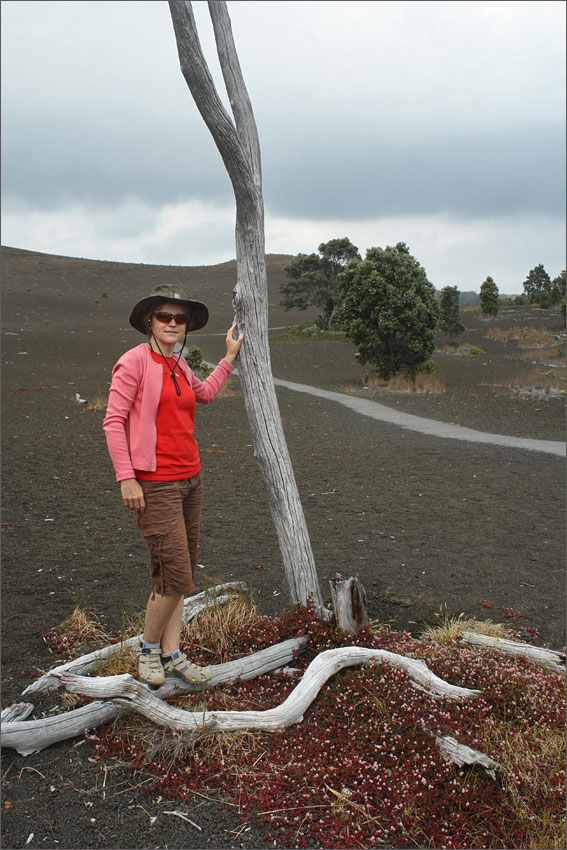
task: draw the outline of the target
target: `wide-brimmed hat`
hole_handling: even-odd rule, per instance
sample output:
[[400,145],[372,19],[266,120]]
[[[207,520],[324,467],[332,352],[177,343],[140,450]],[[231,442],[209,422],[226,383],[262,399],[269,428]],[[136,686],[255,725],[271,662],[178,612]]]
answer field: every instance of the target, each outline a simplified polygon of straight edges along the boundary
[[156,287],[149,295],[137,302],[132,311],[129,320],[130,324],[135,328],[145,334],[148,332],[143,320],[150,308],[168,302],[176,302],[187,310],[189,317],[187,328],[189,332],[202,328],[208,321],[209,313],[206,305],[198,301],[188,299],[184,291],[178,285],[164,284]]

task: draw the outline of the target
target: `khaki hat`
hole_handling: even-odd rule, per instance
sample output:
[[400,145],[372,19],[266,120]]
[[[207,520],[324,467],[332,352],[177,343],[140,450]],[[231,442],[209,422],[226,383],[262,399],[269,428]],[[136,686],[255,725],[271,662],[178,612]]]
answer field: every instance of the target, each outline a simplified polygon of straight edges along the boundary
[[189,299],[179,286],[170,284],[158,285],[148,296],[137,302],[132,311],[129,320],[130,324],[136,329],[146,334],[147,330],[143,322],[145,316],[150,308],[168,302],[177,302],[187,310],[189,317],[187,331],[193,331],[201,328],[207,323],[209,315],[208,308],[203,303]]

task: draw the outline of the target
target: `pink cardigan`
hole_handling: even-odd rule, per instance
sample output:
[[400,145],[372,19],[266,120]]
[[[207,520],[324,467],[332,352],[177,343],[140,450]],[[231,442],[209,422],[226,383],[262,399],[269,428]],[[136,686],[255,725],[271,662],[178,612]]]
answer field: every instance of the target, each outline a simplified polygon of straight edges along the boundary
[[[156,445],[157,439],[156,418],[160,400],[164,374],[162,364],[154,362],[148,343],[142,343],[124,354],[117,362],[113,370],[106,415],[103,424],[109,452],[116,474],[117,481],[135,477],[134,469],[156,471]],[[227,361],[222,359],[212,373],[204,381],[200,381],[191,370],[184,359],[180,358],[177,368],[185,374],[199,403],[210,403],[218,394],[234,367]]]

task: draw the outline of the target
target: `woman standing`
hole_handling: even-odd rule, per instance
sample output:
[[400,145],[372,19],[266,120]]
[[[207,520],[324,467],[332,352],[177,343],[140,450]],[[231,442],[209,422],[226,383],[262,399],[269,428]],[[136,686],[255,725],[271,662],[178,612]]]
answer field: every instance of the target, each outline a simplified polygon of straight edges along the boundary
[[[146,608],[144,630],[137,654],[139,680],[158,687],[170,676],[178,676],[188,682],[205,684],[211,677],[210,671],[191,663],[179,649],[184,595],[193,594],[202,498],[202,486],[198,446],[194,436],[194,403],[209,403],[217,396],[231,371],[244,335],[233,340],[231,327],[226,336],[226,354],[205,382],[198,379],[181,356],[188,331],[202,328],[208,322],[208,310],[204,304],[189,299],[179,287],[167,285],[158,287],[134,306],[129,323],[148,337],[147,341],[126,352],[114,366],[106,415],[103,423],[110,455],[121,490],[123,504],[136,513],[138,525],[150,556],[152,589]],[[182,340],[181,351],[175,356],[174,349]]]

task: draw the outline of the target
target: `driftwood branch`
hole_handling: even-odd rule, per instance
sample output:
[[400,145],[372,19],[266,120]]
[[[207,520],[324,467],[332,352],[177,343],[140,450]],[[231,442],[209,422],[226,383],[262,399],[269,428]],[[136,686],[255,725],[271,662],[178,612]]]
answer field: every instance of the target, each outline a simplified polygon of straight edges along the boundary
[[34,709],[34,705],[31,703],[16,703],[2,710],[0,720],[1,723],[8,723],[25,720]]
[[187,731],[197,731],[205,729],[220,731],[233,731],[248,729],[276,732],[302,721],[305,712],[314,700],[321,688],[330,677],[345,667],[384,663],[406,672],[420,687],[452,700],[472,697],[480,692],[449,684],[432,673],[424,662],[386,651],[355,647],[347,647],[322,652],[311,662],[299,683],[281,705],[264,711],[205,711],[193,712],[185,711],[163,703],[158,696],[128,674],[95,679],[84,678],[68,673],[62,675],[62,682],[68,691],[96,698],[109,698],[123,706],[137,711],[156,723]]
[[[12,719],[2,720],[0,746],[13,748],[25,756],[38,751],[57,742],[71,738],[97,726],[112,721],[123,709],[123,702],[99,700],[81,708],[51,717],[28,721],[23,721],[17,711],[12,712]],[[209,667],[213,675],[211,684],[218,685],[241,679],[248,680],[288,665],[307,645],[308,637],[299,637],[281,643],[241,659]],[[93,683],[126,678],[138,685],[142,693],[150,694],[158,702],[168,696],[183,692],[200,691],[201,687],[185,683],[178,679],[169,679],[155,692],[128,676],[87,678],[66,672],[58,675],[66,686],[66,677],[71,677],[70,681],[76,681],[84,683],[100,696],[110,697],[108,693],[101,693],[106,687],[99,688]]]
[[444,759],[460,766],[465,765],[479,765],[485,769],[488,774],[495,778],[495,772],[503,770],[500,764],[479,751],[458,742],[453,738],[449,736],[435,736],[436,745]]
[[513,656],[524,656],[536,664],[551,669],[564,675],[566,674],[566,654],[552,650],[502,638],[485,635],[473,632],[463,632],[459,642],[491,649]]
[[[64,664],[56,666],[27,687],[23,692],[22,696],[57,689],[60,683],[59,674],[67,671],[82,674],[90,673],[96,670],[101,662],[119,653],[125,649],[138,644],[141,634],[92,652]],[[210,588],[194,596],[184,598],[183,621],[187,624],[199,613],[207,608],[210,604],[222,605],[235,598],[233,594],[247,590],[247,585],[242,582],[230,582]]]

